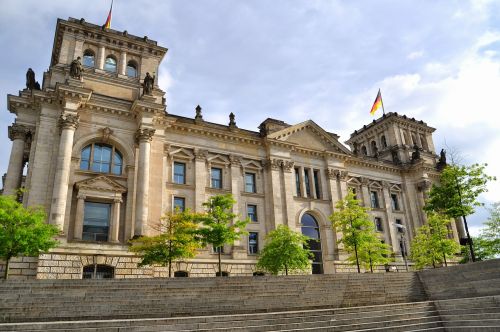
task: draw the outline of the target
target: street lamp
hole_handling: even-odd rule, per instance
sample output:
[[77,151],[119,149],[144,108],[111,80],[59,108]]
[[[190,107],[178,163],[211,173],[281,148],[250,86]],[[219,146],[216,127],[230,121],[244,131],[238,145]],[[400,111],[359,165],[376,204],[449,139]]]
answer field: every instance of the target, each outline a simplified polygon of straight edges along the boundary
[[405,235],[406,231],[406,227],[404,225],[397,223],[393,223],[396,228],[401,235],[401,252],[405,265],[406,270],[408,273],[408,264],[407,259],[406,240]]

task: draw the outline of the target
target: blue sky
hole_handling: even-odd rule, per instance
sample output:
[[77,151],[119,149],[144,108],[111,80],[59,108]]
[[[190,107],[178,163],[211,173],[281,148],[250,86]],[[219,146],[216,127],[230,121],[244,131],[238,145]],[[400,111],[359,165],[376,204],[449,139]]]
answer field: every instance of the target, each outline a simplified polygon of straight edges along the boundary
[[[327,130],[341,135],[341,141],[347,140],[349,134],[372,120],[369,111],[377,92],[381,88],[386,111],[393,111],[423,120],[437,129],[434,138],[437,151],[446,146],[458,150],[466,163],[487,162],[490,175],[500,176],[500,3],[496,1],[452,1],[416,0],[412,1],[264,0],[169,0],[162,1],[115,0],[111,27],[140,36],[146,35],[170,49],[159,71],[159,85],[166,92],[169,113],[193,117],[196,104],[202,105],[204,119],[227,124],[229,112],[235,112],[238,127],[255,130],[266,117],[281,119],[291,124],[311,119]],[[92,23],[103,24],[109,11],[110,0],[62,0],[40,1],[0,0],[0,46],[0,62],[3,66],[0,77],[0,131],[3,142],[0,146],[0,174],[6,172],[10,149],[6,128],[15,119],[6,109],[6,93],[15,94],[24,87],[26,69],[32,66],[41,82],[42,73],[49,67],[56,18],[81,17]],[[489,185],[489,191],[480,198],[486,204],[500,200],[500,185],[498,181]],[[481,209],[470,219],[475,233],[488,213]]]

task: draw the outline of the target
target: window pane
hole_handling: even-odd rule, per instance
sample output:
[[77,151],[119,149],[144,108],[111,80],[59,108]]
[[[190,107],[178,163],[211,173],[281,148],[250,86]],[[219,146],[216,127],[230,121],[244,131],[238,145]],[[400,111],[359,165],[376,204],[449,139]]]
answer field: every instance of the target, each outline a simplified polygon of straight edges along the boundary
[[110,72],[116,72],[116,60],[111,57],[107,57],[105,61],[104,70]]
[[254,193],[256,192],[255,183],[255,174],[251,173],[245,173],[245,191],[247,192]]
[[319,238],[318,234],[318,230],[314,228],[310,227],[302,227],[302,234],[303,234],[313,239],[317,239]]
[[372,191],[370,192],[371,200],[371,207],[374,208],[379,208],[378,195],[378,193],[374,191]]
[[306,215],[305,213],[301,219],[301,224],[304,226],[318,227],[318,225],[315,219],[310,214],[306,213]]
[[307,197],[311,197],[310,182],[309,175],[309,171],[308,169],[304,169],[304,175],[305,187],[306,195]]
[[211,187],[221,189],[222,187],[222,169],[216,168],[212,168],[211,171]]
[[399,205],[398,198],[397,194],[391,194],[392,206],[393,210],[399,210]]
[[87,162],[90,158],[91,146],[88,146],[86,147],[82,150],[81,157],[82,160],[87,160]]
[[258,233],[254,232],[250,232],[249,235],[248,246],[249,244],[249,253],[252,254],[257,254],[258,252]]
[[301,195],[300,182],[300,178],[299,169],[297,168],[295,168],[295,175],[296,189],[296,193],[299,198]]
[[84,160],[81,160],[80,165],[80,169],[83,170],[88,170],[89,166],[89,162]]
[[130,63],[127,66],[127,76],[133,78],[137,77],[137,71],[135,67],[136,66]]
[[249,219],[253,222],[257,222],[257,206],[255,205],[247,205],[247,215]]
[[178,208],[180,212],[185,210],[185,198],[181,197],[174,197],[174,210],[175,212]]
[[174,164],[174,183],[181,184],[185,184],[185,171],[186,167],[184,163],[180,163],[176,162]]
[[320,187],[319,176],[319,172],[316,170],[314,170],[314,174],[313,172],[314,178],[315,190],[316,198],[319,199],[321,198],[320,193]]
[[95,65],[95,59],[94,55],[90,52],[85,52],[84,56],[83,57],[83,66],[90,67],[94,67]]

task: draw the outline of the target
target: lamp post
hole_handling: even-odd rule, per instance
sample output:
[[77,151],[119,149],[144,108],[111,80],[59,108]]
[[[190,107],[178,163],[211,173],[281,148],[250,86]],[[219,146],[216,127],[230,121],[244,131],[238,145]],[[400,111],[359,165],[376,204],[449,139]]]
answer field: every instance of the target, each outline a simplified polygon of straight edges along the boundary
[[397,230],[397,231],[401,233],[401,253],[405,264],[406,272],[409,272],[407,258],[406,241],[405,234],[406,228],[404,225],[397,223],[393,223]]

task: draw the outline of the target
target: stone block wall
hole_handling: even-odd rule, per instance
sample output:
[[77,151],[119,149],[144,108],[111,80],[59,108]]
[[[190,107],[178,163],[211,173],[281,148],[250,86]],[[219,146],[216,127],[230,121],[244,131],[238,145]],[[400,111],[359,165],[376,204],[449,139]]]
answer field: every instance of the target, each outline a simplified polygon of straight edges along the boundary
[[[20,280],[35,279],[37,273],[38,257],[16,257],[11,259],[9,266],[9,279],[14,280]],[[3,279],[4,274],[6,265],[4,261],[0,261],[0,279]]]

